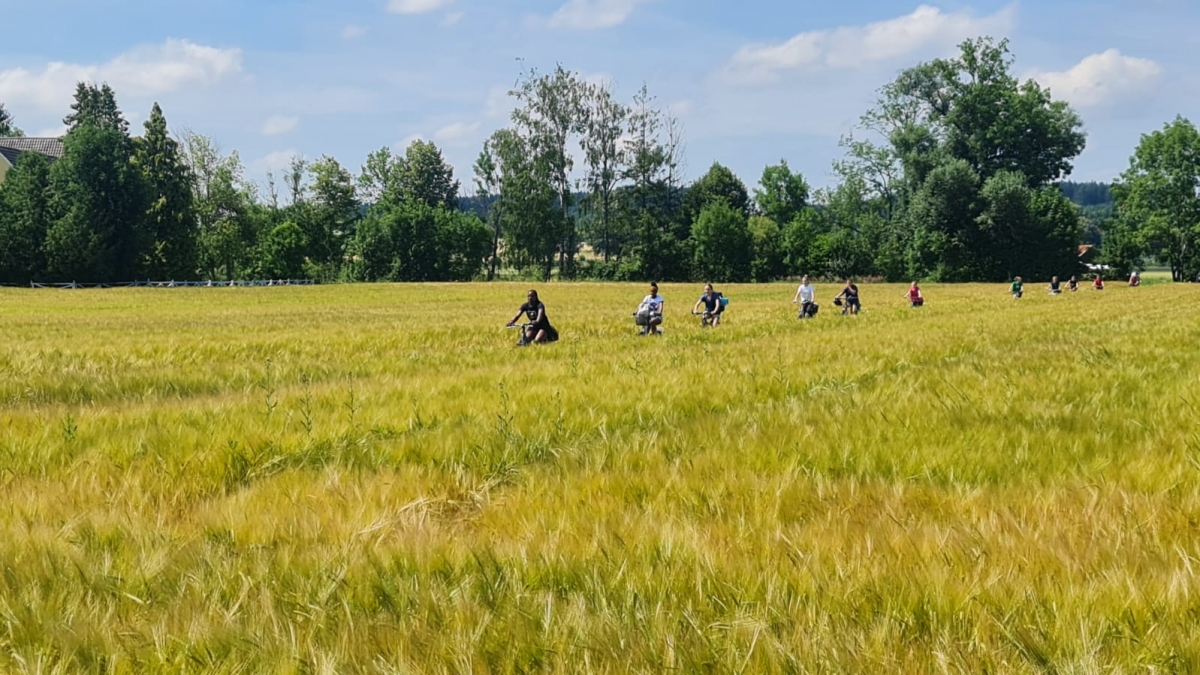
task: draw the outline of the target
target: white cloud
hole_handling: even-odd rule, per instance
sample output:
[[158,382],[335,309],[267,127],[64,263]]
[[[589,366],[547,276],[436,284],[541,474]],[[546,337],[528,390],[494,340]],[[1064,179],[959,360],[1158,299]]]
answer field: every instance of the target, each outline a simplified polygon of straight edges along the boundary
[[433,138],[438,142],[446,144],[458,144],[469,141],[478,131],[482,125],[478,122],[470,123],[457,122],[441,128],[434,133]]
[[70,104],[78,81],[109,83],[117,93],[136,97],[157,95],[193,86],[211,84],[242,70],[242,54],[240,49],[222,49],[200,45],[184,40],[169,40],[160,45],[138,47],[102,64],[75,64],[60,62],[49,63],[40,70],[31,70],[18,67],[0,71],[0,99],[9,104],[21,104],[45,110],[63,110]]
[[261,133],[268,136],[283,134],[293,131],[299,126],[299,118],[282,116],[277,115],[269,118],[264,124],[262,128]]
[[364,36],[367,32],[366,27],[351,24],[344,27],[340,32],[340,37],[347,40],[354,39]]
[[978,17],[967,11],[945,13],[937,7],[922,5],[910,14],[881,22],[801,33],[781,44],[747,44],[736,53],[726,71],[731,80],[742,82],[756,82],[769,81],[788,71],[805,70],[811,71],[856,69],[906,56],[925,49],[949,47],[970,38],[991,34],[1004,34],[1012,26],[1014,10],[1012,6],[990,16]]
[[392,146],[392,151],[403,154],[411,144],[417,141],[424,141],[425,139],[422,134],[416,133],[418,134],[411,134]]
[[459,11],[447,14],[443,19],[441,23],[445,26],[453,26],[460,22],[465,15],[465,12]]
[[283,150],[272,152],[252,163],[251,167],[262,173],[270,172],[278,172],[289,167],[294,158],[301,157],[301,154],[295,150]]
[[60,124],[56,126],[43,129],[34,134],[33,137],[40,138],[58,138],[66,135],[68,131],[68,127]]
[[388,12],[395,14],[418,14],[433,11],[449,5],[454,0],[390,0],[388,4]]
[[638,5],[648,2],[650,0],[570,0],[562,6],[547,20],[549,27],[581,30],[603,29],[618,26],[626,21]]
[[1162,67],[1153,60],[1122,55],[1117,49],[1110,49],[1102,53],[1090,55],[1068,70],[1060,72],[1035,72],[1030,76],[1048,89],[1055,98],[1063,99],[1078,107],[1089,107],[1117,101],[1125,97],[1144,91],[1153,85],[1162,72]]
[[693,101],[685,99],[669,104],[667,108],[670,113],[677,117],[685,117],[691,114],[695,108],[695,105]]

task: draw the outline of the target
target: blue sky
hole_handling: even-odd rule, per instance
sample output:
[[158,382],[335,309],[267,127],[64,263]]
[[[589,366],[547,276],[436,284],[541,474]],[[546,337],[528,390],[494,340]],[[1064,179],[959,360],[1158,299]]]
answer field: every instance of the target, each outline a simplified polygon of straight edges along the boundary
[[0,38],[0,98],[28,135],[57,134],[77,79],[109,81],[130,121],[139,128],[154,100],[161,102],[171,126],[211,136],[226,150],[238,150],[250,177],[261,181],[268,169],[285,165],[289,156],[333,156],[356,173],[367,153],[384,145],[400,149],[417,136],[439,144],[467,189],[471,164],[488,134],[507,123],[511,104],[505,94],[524,69],[551,70],[557,62],[592,79],[607,79],[626,101],[643,84],[680,119],[685,132],[687,176],[693,179],[718,160],[754,184],[765,165],[784,158],[818,187],[832,183],[831,162],[841,156],[838,143],[897,71],[922,60],[952,54],[958,41],[983,34],[1010,37],[1017,74],[1047,83],[1056,97],[1070,100],[1084,119],[1089,147],[1076,163],[1076,180],[1110,180],[1123,170],[1138,137],[1181,114],[1193,118],[1200,82],[1196,61],[1200,4],[1187,0],[916,1],[848,0],[837,2],[690,0],[191,0],[0,0],[7,29]]

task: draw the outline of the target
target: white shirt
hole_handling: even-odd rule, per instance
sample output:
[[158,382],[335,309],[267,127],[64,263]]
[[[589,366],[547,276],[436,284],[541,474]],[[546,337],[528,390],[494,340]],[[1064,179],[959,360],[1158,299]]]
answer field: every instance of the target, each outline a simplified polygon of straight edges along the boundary
[[798,290],[801,303],[809,303],[814,301],[815,293],[814,287],[810,284],[801,285]]
[[663,297],[659,295],[647,295],[643,300],[639,308],[644,307],[648,307],[653,314],[663,314],[663,303],[665,302]]

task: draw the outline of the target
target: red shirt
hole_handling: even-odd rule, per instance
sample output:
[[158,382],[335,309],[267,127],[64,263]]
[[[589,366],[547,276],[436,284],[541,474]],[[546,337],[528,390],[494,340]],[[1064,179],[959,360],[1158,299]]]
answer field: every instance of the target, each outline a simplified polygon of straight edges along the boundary
[[908,294],[911,300],[917,300],[920,296],[920,290],[917,288],[911,288],[908,290]]

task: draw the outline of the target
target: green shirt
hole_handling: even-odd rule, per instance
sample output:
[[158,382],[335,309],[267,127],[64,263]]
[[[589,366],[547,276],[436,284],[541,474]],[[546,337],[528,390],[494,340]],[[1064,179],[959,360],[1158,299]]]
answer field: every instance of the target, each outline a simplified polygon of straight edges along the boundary
[[1018,281],[1014,281],[1012,284],[1012,294],[1020,294],[1023,290],[1023,282]]

